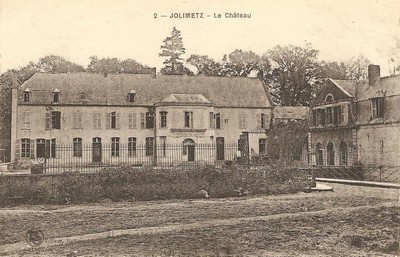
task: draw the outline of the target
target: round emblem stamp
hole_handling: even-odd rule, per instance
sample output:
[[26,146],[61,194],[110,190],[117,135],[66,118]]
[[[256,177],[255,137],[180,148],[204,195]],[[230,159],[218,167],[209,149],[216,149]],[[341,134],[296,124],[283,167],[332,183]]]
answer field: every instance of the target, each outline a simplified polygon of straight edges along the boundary
[[34,247],[39,246],[44,243],[44,236],[43,232],[39,229],[38,228],[35,228],[28,230],[26,234],[26,240],[28,244]]
[[45,158],[43,157],[38,157],[37,160],[37,162],[41,164],[45,162]]

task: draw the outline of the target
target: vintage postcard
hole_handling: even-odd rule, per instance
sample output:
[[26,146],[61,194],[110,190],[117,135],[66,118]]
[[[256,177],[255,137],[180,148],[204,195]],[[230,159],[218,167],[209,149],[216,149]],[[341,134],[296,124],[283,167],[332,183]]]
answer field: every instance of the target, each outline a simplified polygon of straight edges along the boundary
[[255,0],[179,0],[89,0],[77,1],[55,0],[0,0],[0,256],[329,256],[400,256],[400,0],[301,0],[267,1]]

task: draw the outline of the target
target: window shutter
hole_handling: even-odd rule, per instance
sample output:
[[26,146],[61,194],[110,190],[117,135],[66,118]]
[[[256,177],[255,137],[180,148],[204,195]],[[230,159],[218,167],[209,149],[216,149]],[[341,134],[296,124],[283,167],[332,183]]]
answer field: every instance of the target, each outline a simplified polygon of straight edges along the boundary
[[30,158],[33,158],[31,159],[35,158],[35,141],[36,140],[32,139],[30,141]]
[[82,113],[80,112],[77,113],[78,117],[77,116],[78,119],[78,128],[82,128]]
[[144,129],[145,127],[145,113],[141,113],[141,128]]
[[270,117],[269,112],[268,114],[264,114],[264,122],[263,126],[264,124],[263,128],[265,129],[268,129],[269,127],[270,121]]
[[93,113],[93,129],[96,129],[97,128],[97,124],[96,113]]
[[129,129],[133,129],[133,113],[128,113],[128,127]]
[[256,116],[257,120],[257,125],[256,129],[258,130],[261,129],[261,114],[257,114],[257,118]]
[[111,113],[106,113],[106,129],[111,129]]
[[342,111],[343,111],[344,120],[343,123],[346,124],[347,124],[349,119],[348,119],[350,111],[349,105],[342,105],[343,109]]
[[116,113],[116,129],[120,129],[120,113]]
[[225,117],[223,113],[220,113],[220,129],[224,129],[225,127]]
[[132,129],[136,129],[137,128],[136,119],[136,113],[134,112],[135,113],[131,113],[132,117]]
[[50,112],[46,112],[45,121],[45,129],[47,130],[51,129],[51,114]]
[[16,140],[16,144],[15,155],[16,159],[20,159],[21,149],[21,140],[19,139]]

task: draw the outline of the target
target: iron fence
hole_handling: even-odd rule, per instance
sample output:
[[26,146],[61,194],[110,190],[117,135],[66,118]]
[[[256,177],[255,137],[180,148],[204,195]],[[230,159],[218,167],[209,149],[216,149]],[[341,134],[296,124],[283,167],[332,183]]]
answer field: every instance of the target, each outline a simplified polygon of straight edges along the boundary
[[390,165],[356,165],[354,166],[313,166],[302,168],[303,169],[307,169],[316,178],[327,178],[338,179],[351,180],[368,181],[383,182],[396,183],[400,183],[400,166]]
[[201,166],[212,165],[218,167],[225,165],[229,165],[234,162],[245,162],[240,156],[237,143],[227,143],[223,144],[159,144],[155,145],[151,144],[102,144],[82,145],[78,144],[74,145],[57,145],[54,151],[48,156],[42,158],[44,173],[82,172],[87,173],[95,172],[108,167],[126,166],[134,168],[149,166],[164,168],[171,168],[175,167],[182,168],[195,168]]

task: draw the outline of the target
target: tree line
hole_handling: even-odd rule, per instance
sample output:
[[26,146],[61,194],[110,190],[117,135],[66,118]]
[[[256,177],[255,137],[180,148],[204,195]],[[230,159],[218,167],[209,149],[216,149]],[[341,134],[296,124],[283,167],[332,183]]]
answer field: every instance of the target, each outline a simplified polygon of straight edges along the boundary
[[[221,61],[217,61],[206,55],[193,54],[185,60],[183,56],[186,52],[180,31],[174,27],[170,35],[166,37],[161,46],[159,56],[165,58],[164,66],[159,73],[166,75],[212,76],[237,77],[255,76],[264,81],[268,88],[275,104],[286,106],[308,106],[311,102],[320,86],[326,78],[343,79],[349,79],[361,81],[366,79],[369,60],[361,55],[356,56],[345,62],[330,62],[318,60],[319,51],[312,48],[311,43],[304,46],[278,45],[260,55],[252,51],[237,49],[223,56]],[[118,74],[122,73],[141,74],[150,72],[150,67],[142,64],[133,59],[121,60],[117,58],[99,58],[95,56],[90,56],[90,61],[86,68],[57,55],[50,55],[39,59],[37,63],[31,62],[25,66],[13,70],[9,70],[0,75],[0,139],[8,140],[10,132],[11,94],[10,87],[15,80],[20,83],[24,83],[37,72],[60,73],[77,72],[100,73],[107,73]],[[400,71],[400,66],[395,69]]]

